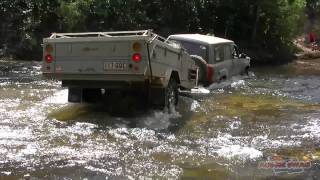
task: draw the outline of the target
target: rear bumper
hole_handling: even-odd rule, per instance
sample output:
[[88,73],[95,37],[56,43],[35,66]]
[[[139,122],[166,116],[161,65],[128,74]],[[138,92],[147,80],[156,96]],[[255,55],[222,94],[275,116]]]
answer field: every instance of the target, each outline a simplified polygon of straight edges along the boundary
[[154,79],[150,84],[149,77],[142,75],[132,75],[134,74],[126,75],[119,75],[89,74],[84,75],[74,74],[61,74],[43,73],[43,77],[47,79],[51,79],[58,80],[62,81],[62,87],[85,88],[96,88],[119,89],[139,89],[149,87],[150,85],[153,87],[163,87],[162,81],[157,81],[158,78]]
[[117,81],[92,81],[84,80],[78,81],[72,80],[64,80],[62,81],[62,85],[63,87],[76,88],[96,88],[115,89],[123,90],[142,89],[148,87],[148,81],[135,82]]
[[128,81],[133,81],[144,82],[144,81],[149,78],[143,75],[125,74],[59,74],[47,73],[43,73],[43,77],[47,79],[52,79],[64,81],[65,80],[71,80],[82,81],[80,80],[87,81]]

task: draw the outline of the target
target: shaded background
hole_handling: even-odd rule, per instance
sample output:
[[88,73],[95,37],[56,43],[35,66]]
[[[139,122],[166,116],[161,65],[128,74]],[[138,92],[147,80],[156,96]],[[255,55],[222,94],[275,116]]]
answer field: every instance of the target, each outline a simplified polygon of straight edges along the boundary
[[316,29],[317,18],[319,14],[320,0],[204,0],[156,0],[152,1],[146,0],[130,0],[124,1],[114,0],[3,0],[0,3],[0,55],[16,59],[33,60],[40,60],[42,55],[41,50],[42,38],[47,37],[53,32],[111,31],[126,30],[151,29],[163,36],[176,33],[209,33],[234,40],[254,59],[253,63],[278,63],[292,59],[295,51],[292,41],[299,34]]

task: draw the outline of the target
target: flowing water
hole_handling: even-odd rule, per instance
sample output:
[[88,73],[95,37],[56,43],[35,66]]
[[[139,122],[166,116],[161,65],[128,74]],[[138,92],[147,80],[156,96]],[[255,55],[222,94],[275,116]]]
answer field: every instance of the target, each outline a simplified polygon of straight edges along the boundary
[[[177,110],[172,113],[152,110],[124,116],[111,114],[101,105],[71,104],[67,102],[67,90],[62,88],[60,82],[41,79],[39,62],[10,62],[2,61],[0,67],[0,179],[303,179],[320,179],[320,73],[309,70],[298,70],[289,66],[254,69],[248,77],[236,77],[220,84],[211,85],[208,95],[194,95],[194,98],[181,97]],[[300,166],[289,167],[288,162],[299,162]],[[285,167],[281,166],[283,162],[287,163]],[[265,166],[268,163],[279,163]]]

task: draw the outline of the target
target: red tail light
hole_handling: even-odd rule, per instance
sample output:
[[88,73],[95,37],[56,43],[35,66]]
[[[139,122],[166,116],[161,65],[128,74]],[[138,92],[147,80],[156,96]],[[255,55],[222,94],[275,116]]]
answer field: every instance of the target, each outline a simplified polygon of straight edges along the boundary
[[139,63],[140,62],[142,58],[140,54],[138,53],[137,53],[132,56],[132,60],[137,63]]
[[214,69],[212,65],[207,65],[207,80],[210,84],[211,83],[213,82],[214,74]]
[[45,56],[45,60],[47,63],[51,63],[53,60],[53,56],[49,54]]

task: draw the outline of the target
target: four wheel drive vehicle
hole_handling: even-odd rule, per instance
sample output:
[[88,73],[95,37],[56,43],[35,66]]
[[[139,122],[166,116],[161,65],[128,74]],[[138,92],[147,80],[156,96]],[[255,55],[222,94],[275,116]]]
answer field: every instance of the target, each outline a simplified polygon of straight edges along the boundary
[[194,87],[196,82],[196,64],[190,55],[182,48],[176,44],[172,43],[149,30],[141,31],[102,32],[88,33],[53,33],[51,37],[43,39],[43,61],[42,72],[45,77],[51,79],[61,80],[64,87],[68,87],[69,91],[68,102],[94,102],[102,98],[111,99],[117,101],[128,94],[141,97],[149,104],[159,107],[168,107],[178,102],[178,88],[186,89],[190,89]]
[[199,68],[199,83],[200,83],[206,86],[214,82],[219,82],[228,78],[235,75],[243,74],[247,74],[250,66],[250,58],[244,54],[239,52],[238,48],[233,41],[225,39],[212,36],[196,34],[180,34],[169,36],[168,40],[180,44],[192,57],[196,63]]

